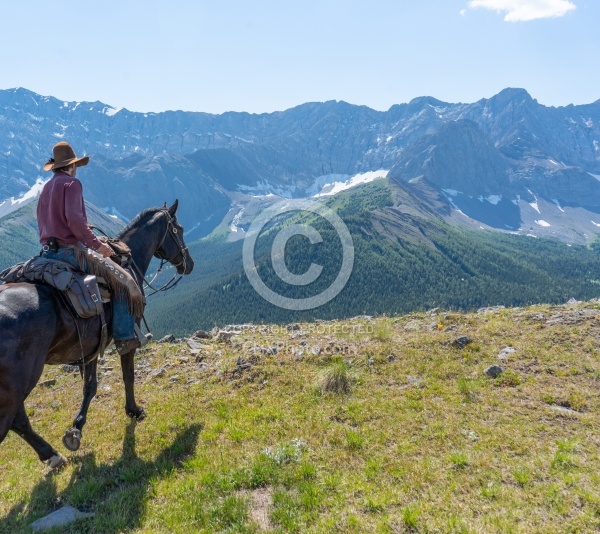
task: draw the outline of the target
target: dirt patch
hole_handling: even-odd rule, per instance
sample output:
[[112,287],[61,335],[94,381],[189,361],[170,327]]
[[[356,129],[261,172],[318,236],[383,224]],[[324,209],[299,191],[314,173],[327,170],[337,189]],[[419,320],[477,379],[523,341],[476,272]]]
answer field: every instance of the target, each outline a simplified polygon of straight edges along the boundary
[[273,504],[273,489],[270,487],[265,487],[252,490],[248,490],[241,492],[243,496],[249,499],[249,510],[251,519],[253,520],[262,532],[270,532],[275,528],[269,517],[269,514]]

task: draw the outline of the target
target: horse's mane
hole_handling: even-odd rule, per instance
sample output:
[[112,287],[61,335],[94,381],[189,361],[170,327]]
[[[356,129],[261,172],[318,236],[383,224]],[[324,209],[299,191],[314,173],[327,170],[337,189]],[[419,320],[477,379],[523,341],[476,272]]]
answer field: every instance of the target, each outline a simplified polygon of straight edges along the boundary
[[152,215],[156,213],[163,208],[147,208],[141,212],[131,221],[126,225],[124,229],[120,231],[118,235],[118,239],[122,239],[129,231],[138,226],[141,221],[147,217],[152,214]]

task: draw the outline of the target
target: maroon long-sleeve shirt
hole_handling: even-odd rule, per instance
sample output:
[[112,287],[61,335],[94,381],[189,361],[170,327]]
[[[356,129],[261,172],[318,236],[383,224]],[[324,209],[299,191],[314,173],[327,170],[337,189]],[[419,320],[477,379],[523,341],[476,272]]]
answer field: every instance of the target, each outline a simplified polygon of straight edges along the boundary
[[50,237],[55,237],[60,245],[74,244],[79,241],[88,247],[97,250],[102,244],[89,227],[83,197],[82,183],[77,179],[61,171],[55,174],[43,187],[37,206],[37,218],[41,244],[45,244]]

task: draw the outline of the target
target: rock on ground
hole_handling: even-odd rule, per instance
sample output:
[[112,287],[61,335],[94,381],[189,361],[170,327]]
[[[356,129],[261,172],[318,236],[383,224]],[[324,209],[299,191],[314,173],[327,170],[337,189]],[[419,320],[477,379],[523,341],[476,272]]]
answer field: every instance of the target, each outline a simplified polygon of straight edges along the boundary
[[37,520],[30,525],[32,529],[36,532],[56,527],[65,526],[80,519],[92,517],[96,515],[92,513],[84,513],[70,506],[66,506],[44,517]]

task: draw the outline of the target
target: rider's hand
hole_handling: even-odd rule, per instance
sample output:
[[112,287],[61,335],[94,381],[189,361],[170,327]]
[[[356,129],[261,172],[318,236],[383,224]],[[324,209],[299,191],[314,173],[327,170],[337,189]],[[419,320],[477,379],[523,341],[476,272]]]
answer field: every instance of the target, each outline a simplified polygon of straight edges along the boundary
[[103,243],[97,250],[97,252],[101,254],[105,257],[109,257],[114,254],[113,250],[110,247]]

